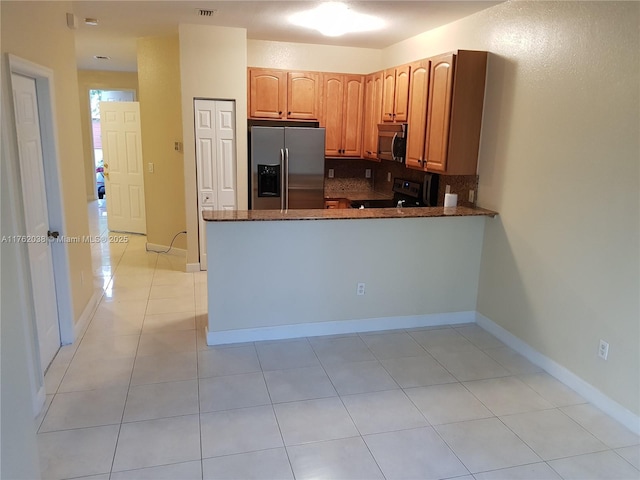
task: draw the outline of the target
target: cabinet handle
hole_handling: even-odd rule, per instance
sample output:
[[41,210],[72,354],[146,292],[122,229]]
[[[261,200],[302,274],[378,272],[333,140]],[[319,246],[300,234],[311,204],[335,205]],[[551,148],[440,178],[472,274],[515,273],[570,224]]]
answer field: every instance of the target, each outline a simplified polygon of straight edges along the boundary
[[279,111],[278,114],[280,115],[284,112],[281,111]]
[[291,114],[290,110],[287,114],[290,115],[291,115]]

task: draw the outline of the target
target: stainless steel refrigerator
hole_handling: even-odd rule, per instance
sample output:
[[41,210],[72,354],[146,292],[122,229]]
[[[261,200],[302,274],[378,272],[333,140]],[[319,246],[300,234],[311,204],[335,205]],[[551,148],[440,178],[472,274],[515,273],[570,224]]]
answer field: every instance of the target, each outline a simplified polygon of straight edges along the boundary
[[251,131],[251,175],[251,209],[256,210],[273,209],[277,210],[296,209],[309,209],[324,208],[324,172],[325,128],[285,127],[270,127],[252,126]]

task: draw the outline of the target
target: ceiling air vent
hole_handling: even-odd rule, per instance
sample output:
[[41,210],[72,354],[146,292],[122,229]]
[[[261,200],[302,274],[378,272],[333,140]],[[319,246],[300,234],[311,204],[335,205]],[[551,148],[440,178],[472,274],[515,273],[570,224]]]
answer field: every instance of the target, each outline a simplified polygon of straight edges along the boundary
[[98,60],[110,60],[111,58],[109,56],[99,55],[95,55],[94,58]]
[[211,17],[217,13],[217,10],[205,9],[196,9],[196,15],[203,17]]

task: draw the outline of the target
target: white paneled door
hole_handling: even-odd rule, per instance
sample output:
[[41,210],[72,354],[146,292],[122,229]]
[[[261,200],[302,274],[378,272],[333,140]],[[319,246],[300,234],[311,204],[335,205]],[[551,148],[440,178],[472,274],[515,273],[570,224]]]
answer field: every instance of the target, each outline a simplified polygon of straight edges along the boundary
[[19,152],[20,173],[25,217],[27,246],[29,261],[41,367],[44,373],[60,347],[60,334],[51,245],[49,243],[49,219],[45,186],[43,156],[35,79],[12,73],[12,81]]
[[206,232],[205,223],[202,219],[202,211],[207,210],[233,210],[237,209],[236,190],[235,103],[231,101],[197,99],[194,104],[195,120],[198,202],[200,269],[206,271]]
[[138,102],[100,102],[101,129],[104,163],[105,186],[107,201],[107,221],[109,230],[114,231],[146,234],[146,222],[144,190],[143,164],[141,142],[140,111]]

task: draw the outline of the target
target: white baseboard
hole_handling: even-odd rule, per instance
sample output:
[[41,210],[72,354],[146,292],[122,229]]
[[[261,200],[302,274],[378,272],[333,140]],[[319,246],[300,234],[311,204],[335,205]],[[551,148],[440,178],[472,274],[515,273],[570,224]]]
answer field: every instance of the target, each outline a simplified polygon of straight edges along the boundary
[[75,322],[74,327],[74,339],[72,343],[81,338],[82,335],[88,326],[89,322],[96,310],[103,294],[104,293],[102,289],[96,289],[93,294],[91,298],[85,307],[77,322]]
[[476,312],[476,323],[514,350],[575,391],[588,401],[638,435],[640,435],[640,417],[607,396],[598,389],[553,360],[542,354],[520,339],[482,314]]
[[186,272],[189,273],[193,272],[197,272],[201,271],[201,267],[200,263],[187,263],[186,266]]
[[[157,253],[164,253],[168,255],[186,257],[187,251],[184,249],[173,247],[170,250],[168,246],[158,244],[148,243],[147,241],[146,246],[149,251],[154,251]],[[165,251],[169,249],[168,253]]]
[[222,331],[211,331],[206,327],[207,345],[218,345],[266,340],[273,340],[364,332],[446,325],[454,324],[471,323],[475,322],[475,311],[395,317],[307,323]]

